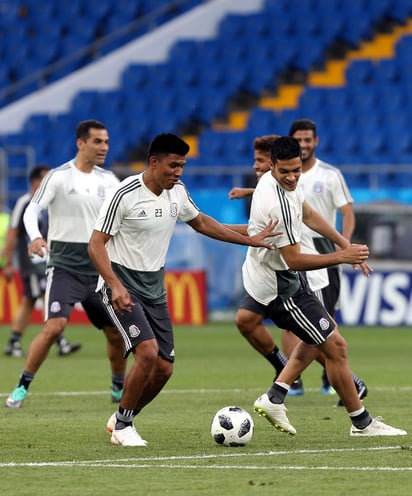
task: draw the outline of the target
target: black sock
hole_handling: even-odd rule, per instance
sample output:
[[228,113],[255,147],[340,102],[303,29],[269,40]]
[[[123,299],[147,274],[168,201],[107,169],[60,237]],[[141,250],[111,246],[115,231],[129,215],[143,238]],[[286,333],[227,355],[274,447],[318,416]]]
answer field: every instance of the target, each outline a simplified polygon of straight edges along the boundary
[[116,414],[116,430],[120,430],[132,425],[133,420],[134,416],[134,411],[132,410],[125,409],[120,406],[119,405],[118,411]]
[[18,342],[20,342],[21,337],[21,333],[14,331],[12,331],[10,336],[9,343],[12,344]]
[[281,352],[277,346],[275,346],[275,348],[267,355],[265,357],[273,366],[276,370],[278,376],[279,375],[281,371],[282,371],[288,360],[286,356]]
[[18,384],[18,387],[23,386],[28,390],[29,387],[31,383],[34,378],[34,374],[30,372],[23,370],[20,377]]
[[288,390],[284,388],[277,383],[274,383],[267,393],[269,398],[272,403],[279,404],[284,403],[285,398],[288,392]]
[[359,429],[363,429],[367,427],[372,421],[373,420],[371,416],[367,410],[365,409],[363,412],[358,415],[354,416],[350,416],[351,421],[354,426]]
[[327,369],[323,368],[322,379],[323,387],[326,389],[330,387],[330,383],[327,376],[326,370]]
[[112,373],[112,387],[113,391],[121,391],[123,388],[125,375],[123,374],[118,374]]
[[359,392],[362,388],[364,385],[363,381],[360,379],[352,372],[352,376],[357,390]]

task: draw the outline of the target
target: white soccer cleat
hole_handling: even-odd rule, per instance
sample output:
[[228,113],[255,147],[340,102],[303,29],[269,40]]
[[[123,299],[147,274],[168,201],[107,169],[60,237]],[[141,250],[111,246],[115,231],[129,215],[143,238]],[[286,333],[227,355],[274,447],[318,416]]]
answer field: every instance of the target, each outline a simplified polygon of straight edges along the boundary
[[129,426],[125,428],[120,430],[113,430],[111,438],[111,444],[114,445],[131,446],[129,447],[142,446],[146,446],[148,441],[143,440],[136,430],[134,426]]
[[352,425],[350,431],[350,436],[359,437],[384,436],[400,436],[407,435],[407,431],[390,426],[382,422],[382,417],[375,417],[372,421],[367,427],[363,429],[359,429]]
[[107,431],[110,435],[114,431],[117,419],[116,418],[116,412],[112,414],[107,423],[106,428]]
[[286,414],[287,409],[284,404],[276,404],[271,402],[267,394],[265,393],[256,400],[254,404],[254,410],[259,414],[264,417],[277,429],[288,434],[295,435],[297,430],[290,424]]

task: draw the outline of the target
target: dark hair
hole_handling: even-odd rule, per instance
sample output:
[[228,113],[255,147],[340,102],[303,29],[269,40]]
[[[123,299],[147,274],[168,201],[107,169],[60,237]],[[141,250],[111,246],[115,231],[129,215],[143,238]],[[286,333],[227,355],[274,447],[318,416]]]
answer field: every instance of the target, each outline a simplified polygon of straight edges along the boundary
[[190,149],[189,145],[183,140],[179,137],[171,133],[163,133],[156,136],[151,143],[149,147],[148,153],[148,157],[152,156],[156,156],[168,154],[175,154],[183,156],[187,155]]
[[106,129],[106,127],[102,122],[95,120],[86,120],[79,123],[76,128],[76,140],[79,139],[83,139],[85,142],[89,136],[89,132],[91,128],[98,129]]
[[297,157],[302,158],[301,153],[301,148],[297,139],[287,136],[282,136],[277,139],[273,144],[271,150],[271,159],[273,164],[275,164],[277,160],[289,160]]
[[47,165],[40,164],[40,165],[35,166],[30,172],[28,177],[30,182],[37,179],[42,179],[44,171],[45,172],[46,172],[50,171],[50,167]]
[[265,152],[270,152],[272,146],[275,140],[279,138],[279,135],[266,135],[255,138],[253,143],[254,147],[255,150]]
[[289,136],[293,136],[297,130],[309,130],[313,131],[313,134],[315,138],[317,135],[316,124],[314,121],[307,119],[298,119],[293,122],[293,123],[290,128],[289,132]]

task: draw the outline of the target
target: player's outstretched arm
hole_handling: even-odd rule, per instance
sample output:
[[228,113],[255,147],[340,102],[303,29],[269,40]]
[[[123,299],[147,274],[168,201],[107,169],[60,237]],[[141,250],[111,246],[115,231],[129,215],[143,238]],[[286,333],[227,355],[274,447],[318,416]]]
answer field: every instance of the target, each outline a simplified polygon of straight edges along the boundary
[[265,228],[260,232],[253,236],[249,236],[235,230],[230,229],[228,225],[223,225],[213,218],[200,212],[198,216],[187,223],[198,232],[214,239],[235,244],[257,247],[264,247],[268,249],[274,249],[273,245],[265,241],[265,239],[281,234],[281,233],[274,231],[278,221],[269,221]]

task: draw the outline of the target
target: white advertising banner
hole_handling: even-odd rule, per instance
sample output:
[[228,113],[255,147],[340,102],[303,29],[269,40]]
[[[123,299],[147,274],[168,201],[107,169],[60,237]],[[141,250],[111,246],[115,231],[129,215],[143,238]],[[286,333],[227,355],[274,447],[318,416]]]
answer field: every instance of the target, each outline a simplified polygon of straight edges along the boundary
[[342,276],[340,308],[337,314],[338,321],[344,325],[391,326],[412,326],[412,271],[394,270],[396,271],[374,271],[368,279],[359,272],[344,272]]

